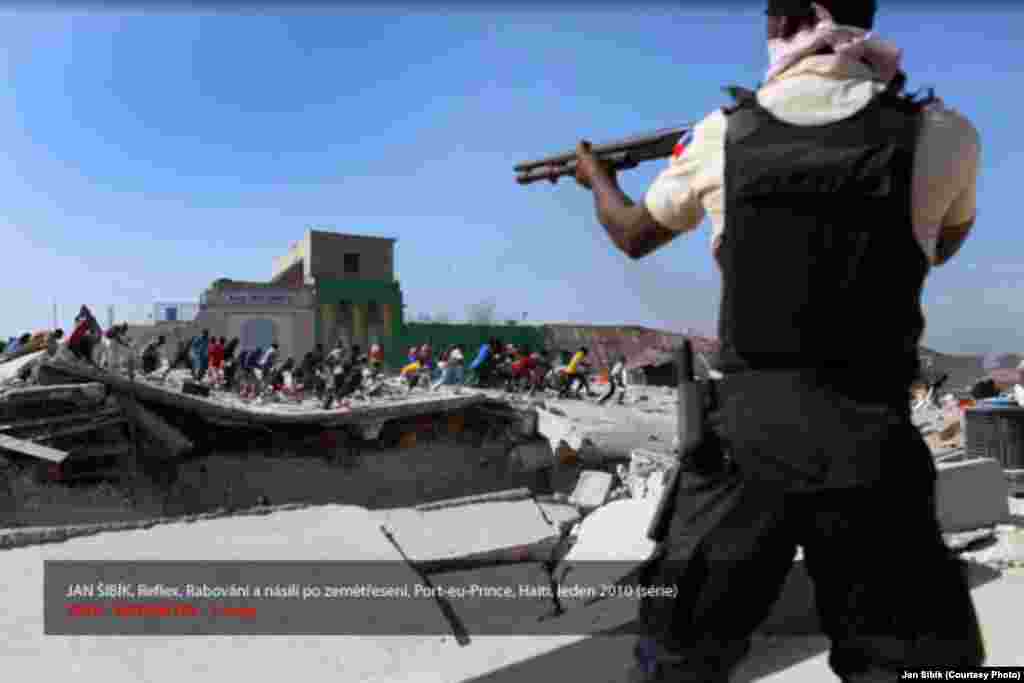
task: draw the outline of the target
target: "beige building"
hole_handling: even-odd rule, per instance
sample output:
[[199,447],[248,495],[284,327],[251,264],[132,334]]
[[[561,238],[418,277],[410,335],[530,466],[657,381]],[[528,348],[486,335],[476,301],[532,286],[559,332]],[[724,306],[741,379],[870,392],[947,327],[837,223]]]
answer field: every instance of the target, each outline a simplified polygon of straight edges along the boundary
[[159,334],[166,335],[168,343],[164,352],[172,356],[178,341],[185,341],[207,329],[214,336],[240,339],[239,351],[267,347],[275,340],[280,346],[282,360],[292,357],[298,361],[319,342],[329,349],[340,339],[348,345],[359,344],[365,349],[372,343],[381,343],[387,353],[398,363],[404,357],[399,340],[403,324],[401,291],[394,275],[394,239],[309,230],[284,256],[274,259],[270,282],[237,281],[225,278],[217,280],[201,295],[198,314],[191,321],[166,321],[133,329],[132,337],[140,348],[145,342]]
[[330,349],[339,339],[347,345],[357,344],[366,349],[371,343],[380,343],[388,353],[396,352],[395,339],[401,335],[403,319],[401,290],[394,272],[394,239],[309,230],[302,239],[291,246],[288,253],[274,260],[271,282],[279,286],[296,287],[311,287],[315,293],[316,312],[313,339]]
[[245,282],[223,279],[216,281],[202,296],[202,311],[196,321],[199,327],[210,330],[211,335],[240,339],[239,350],[265,348],[275,341],[279,344],[282,359],[294,357],[297,361],[314,346],[315,320],[315,296],[311,287],[290,287],[272,283]]

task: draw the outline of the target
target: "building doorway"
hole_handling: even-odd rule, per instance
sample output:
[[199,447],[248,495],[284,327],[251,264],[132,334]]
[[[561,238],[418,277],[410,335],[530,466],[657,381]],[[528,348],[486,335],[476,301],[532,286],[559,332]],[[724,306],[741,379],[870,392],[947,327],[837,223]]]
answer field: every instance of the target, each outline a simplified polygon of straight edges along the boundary
[[275,323],[272,320],[264,318],[251,318],[244,321],[241,327],[241,334],[240,338],[241,348],[247,350],[251,350],[256,348],[265,349],[277,340],[277,331]]

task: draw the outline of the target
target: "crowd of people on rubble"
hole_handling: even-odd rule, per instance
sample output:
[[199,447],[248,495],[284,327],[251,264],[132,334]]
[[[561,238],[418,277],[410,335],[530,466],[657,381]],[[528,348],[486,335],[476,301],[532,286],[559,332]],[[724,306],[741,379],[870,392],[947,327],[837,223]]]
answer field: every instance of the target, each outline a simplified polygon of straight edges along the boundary
[[[563,352],[556,359],[544,349],[533,350],[527,345],[504,344],[500,339],[493,338],[483,342],[467,366],[465,353],[462,346],[455,345],[442,349],[435,355],[429,343],[408,349],[407,364],[400,370],[400,375],[410,391],[420,385],[433,392],[443,387],[462,386],[481,388],[499,388],[511,393],[525,393],[530,395],[552,391],[562,398],[596,398],[588,378],[591,368],[588,358],[589,350],[581,346],[575,353]],[[618,357],[608,377],[608,389],[598,402],[605,403],[618,391],[620,404],[625,400],[626,376],[626,358]]]
[[[207,329],[189,340],[180,340],[163,373],[164,378],[174,369],[183,367],[191,371],[192,381],[237,394],[242,399],[280,398],[301,401],[308,396],[314,396],[326,410],[360,392],[369,393],[383,369],[383,353],[379,344],[373,344],[366,354],[358,344],[346,349],[343,340],[327,353],[321,343],[297,361],[294,357],[282,357],[279,343],[273,342],[265,348],[240,349],[240,339],[212,336]],[[160,348],[167,342],[162,336],[147,345],[143,353],[143,366],[145,373],[155,369]]]
[[[312,394],[326,409],[357,394],[370,395],[384,378],[385,356],[381,345],[374,343],[365,354],[358,344],[347,348],[342,340],[328,353],[320,343],[300,359],[282,356],[277,341],[264,348],[242,349],[240,339],[212,335],[208,329],[188,339],[179,339],[172,350],[165,335],[159,335],[137,350],[128,334],[129,325],[122,323],[103,330],[85,305],[75,318],[73,330],[66,341],[67,350],[77,359],[109,371],[161,376],[165,379],[176,367],[189,370],[193,382],[251,399],[273,396],[298,400]],[[590,384],[589,350],[582,346],[575,351],[550,354],[547,350],[507,344],[496,337],[483,342],[471,356],[458,344],[434,350],[430,343],[410,347],[399,377],[406,391],[436,392],[446,388],[458,391],[460,387],[500,389],[510,393],[540,394],[553,393],[562,398],[598,398]],[[624,402],[627,383],[626,357],[616,358],[608,375],[607,390],[598,402],[604,404],[618,393],[618,403]],[[54,356],[64,337],[63,329],[48,333],[44,348]],[[0,351],[8,354],[28,344],[33,335],[24,335],[6,342]]]

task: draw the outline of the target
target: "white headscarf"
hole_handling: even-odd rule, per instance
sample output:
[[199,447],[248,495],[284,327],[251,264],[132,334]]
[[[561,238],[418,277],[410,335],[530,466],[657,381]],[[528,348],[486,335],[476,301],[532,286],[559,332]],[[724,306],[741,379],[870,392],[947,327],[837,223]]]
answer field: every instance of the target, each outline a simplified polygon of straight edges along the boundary
[[765,78],[769,81],[805,57],[813,54],[824,47],[830,47],[839,55],[868,62],[878,74],[881,81],[888,83],[898,74],[903,51],[891,43],[877,38],[874,33],[857,27],[837,25],[830,12],[819,4],[811,3],[818,21],[814,27],[802,30],[788,39],[772,39],[768,41],[770,65]]

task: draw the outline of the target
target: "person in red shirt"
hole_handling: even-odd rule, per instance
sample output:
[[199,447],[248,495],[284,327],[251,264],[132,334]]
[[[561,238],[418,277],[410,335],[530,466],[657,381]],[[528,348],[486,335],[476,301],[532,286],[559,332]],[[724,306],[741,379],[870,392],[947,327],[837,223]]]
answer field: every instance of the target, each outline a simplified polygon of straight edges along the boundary
[[215,386],[219,384],[223,381],[223,370],[226,342],[226,338],[222,337],[212,337],[208,348],[208,352],[210,363],[210,372],[211,380]]
[[511,391],[527,384],[530,377],[532,367],[530,350],[525,345],[521,351],[516,351],[514,346],[510,346],[510,355],[512,359],[507,385],[507,390]]
[[375,343],[370,346],[369,356],[370,366],[375,372],[379,372],[383,365],[384,361],[384,353],[380,344]]
[[95,340],[92,334],[92,324],[88,317],[79,316],[72,334],[68,341],[68,349],[79,359],[93,364],[93,349],[95,344]]

